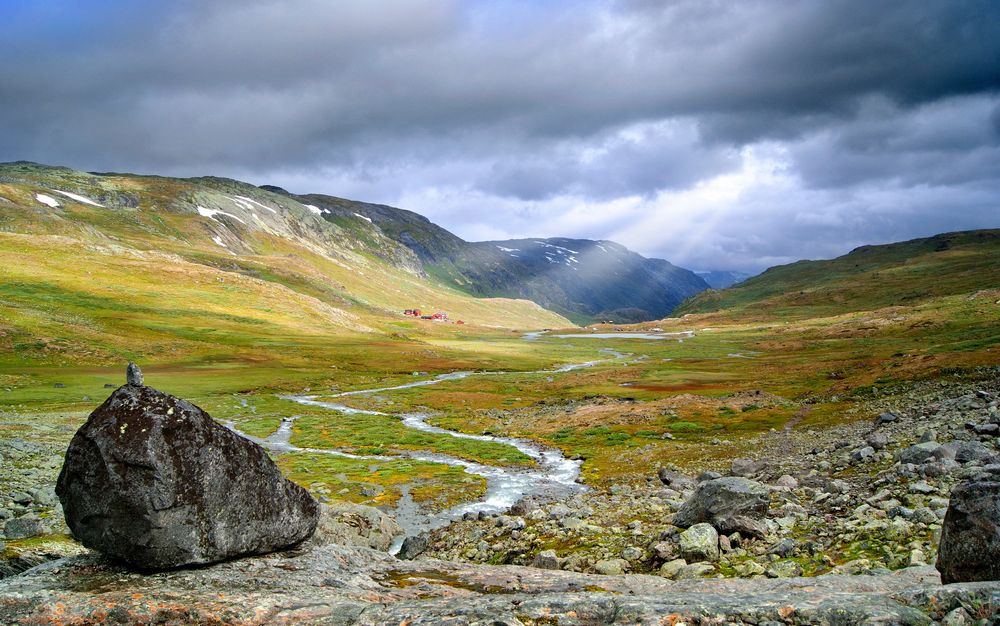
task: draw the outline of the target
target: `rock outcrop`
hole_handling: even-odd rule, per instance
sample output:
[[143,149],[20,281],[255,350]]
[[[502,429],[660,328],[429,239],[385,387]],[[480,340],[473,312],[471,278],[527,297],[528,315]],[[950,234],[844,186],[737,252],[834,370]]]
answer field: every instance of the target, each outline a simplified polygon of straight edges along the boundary
[[212,566],[145,575],[133,572],[95,554],[47,563],[22,575],[0,581],[0,623],[5,624],[262,624],[556,624],[883,624],[929,624],[942,621],[956,607],[988,607],[998,586],[987,582],[941,586],[933,567],[911,568],[881,576],[826,575],[812,578],[669,580],[660,577],[637,575],[599,576],[523,567],[452,563],[431,559],[403,561],[370,549],[330,545],[223,562]]
[[680,527],[688,527],[704,522],[711,524],[721,533],[726,534],[735,532],[756,537],[765,537],[768,531],[763,521],[769,509],[769,490],[765,485],[742,477],[725,477],[706,481],[700,484],[694,494],[674,516],[673,523]]
[[942,529],[936,565],[944,583],[979,581],[1000,581],[1000,466],[988,466],[993,472],[980,475],[959,485],[953,489]]
[[[116,557],[139,569],[159,569],[209,563],[247,554],[260,554],[292,546],[312,536],[318,520],[318,504],[304,489],[285,479],[263,448],[213,421],[207,413],[192,404],[144,385],[128,384],[116,390],[88,419],[71,440],[56,488],[70,530],[83,545]],[[142,374],[130,366],[128,376],[131,382],[142,381]]]
[[404,533],[393,517],[374,507],[344,502],[335,502],[328,505],[321,505],[319,520],[314,535],[309,541],[309,545],[320,545],[331,544],[361,546],[383,551],[388,550],[394,538]]

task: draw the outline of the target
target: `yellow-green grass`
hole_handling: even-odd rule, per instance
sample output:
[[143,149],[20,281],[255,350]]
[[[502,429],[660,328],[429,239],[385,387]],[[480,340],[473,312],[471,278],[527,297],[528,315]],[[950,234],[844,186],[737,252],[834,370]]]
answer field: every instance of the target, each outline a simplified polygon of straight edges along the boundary
[[[291,453],[280,456],[278,463],[291,479],[320,496],[378,506],[394,506],[398,501],[405,486],[414,501],[432,510],[439,510],[482,497],[486,489],[486,481],[482,477],[466,473],[461,467],[403,459],[360,460],[313,453]],[[378,485],[385,490],[374,496],[364,496],[360,490],[367,485]]]
[[996,289],[1000,283],[1000,230],[980,230],[943,234],[928,238],[882,245],[863,247],[836,259],[820,261],[804,261],[772,268],[727,290],[705,292],[684,303],[676,314],[719,312],[724,319],[783,320],[825,317],[849,311],[871,310],[897,305],[910,305],[945,296],[971,293],[981,289]]

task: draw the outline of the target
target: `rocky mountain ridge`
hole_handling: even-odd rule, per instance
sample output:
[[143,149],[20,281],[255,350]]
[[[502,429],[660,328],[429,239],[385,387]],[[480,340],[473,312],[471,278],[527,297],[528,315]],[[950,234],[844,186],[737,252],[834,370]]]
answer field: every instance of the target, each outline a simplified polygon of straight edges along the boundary
[[623,323],[663,318],[686,299],[708,288],[708,284],[694,273],[663,260],[644,257],[615,242],[565,238],[539,238],[499,241],[467,242],[416,213],[392,207],[315,194],[293,197],[309,206],[317,207],[326,219],[344,227],[369,225],[416,254],[426,274],[476,296],[496,296],[528,299],[581,323],[597,320],[612,320]]

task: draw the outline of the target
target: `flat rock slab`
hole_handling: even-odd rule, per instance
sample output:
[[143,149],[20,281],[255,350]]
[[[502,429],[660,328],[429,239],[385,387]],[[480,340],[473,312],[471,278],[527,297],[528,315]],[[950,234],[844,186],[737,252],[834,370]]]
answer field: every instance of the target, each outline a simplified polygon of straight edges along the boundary
[[481,566],[433,560],[402,561],[370,549],[328,545],[230,561],[207,567],[144,575],[130,571],[95,553],[49,563],[0,583],[0,624],[176,623],[275,624],[467,624],[595,623],[672,624],[685,621],[704,624],[757,624],[768,621],[809,624],[930,624],[959,605],[1000,605],[1000,582],[941,585],[933,567],[912,568],[884,576],[829,576],[769,580],[719,579],[672,581],[645,575],[599,576],[512,566]]

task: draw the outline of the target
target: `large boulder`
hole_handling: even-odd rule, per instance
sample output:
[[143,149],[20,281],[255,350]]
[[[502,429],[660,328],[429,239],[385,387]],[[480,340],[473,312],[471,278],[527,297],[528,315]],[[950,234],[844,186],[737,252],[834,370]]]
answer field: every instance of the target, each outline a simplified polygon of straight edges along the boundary
[[[261,447],[213,421],[209,415],[195,405],[141,384],[128,384],[114,391],[90,416],[71,441],[56,488],[70,530],[81,543],[143,569],[161,569],[214,562],[242,555],[265,553],[293,546],[310,537],[316,528],[319,509],[316,501],[302,488],[287,480]],[[141,381],[141,374],[130,368],[129,381]]]
[[741,477],[725,477],[703,482],[675,515],[673,519],[673,525],[685,528],[704,522],[709,523],[724,535],[735,532],[760,538],[766,536],[767,528],[764,522],[770,504],[769,489],[761,483]]
[[982,474],[955,487],[952,491],[942,529],[936,566],[944,583],[1000,580],[1000,467],[996,467],[997,472]]

